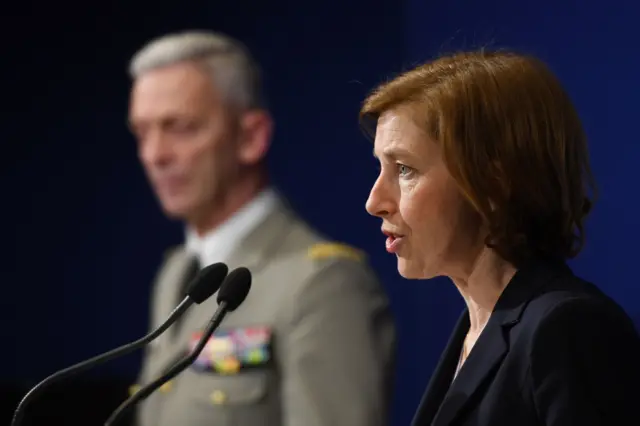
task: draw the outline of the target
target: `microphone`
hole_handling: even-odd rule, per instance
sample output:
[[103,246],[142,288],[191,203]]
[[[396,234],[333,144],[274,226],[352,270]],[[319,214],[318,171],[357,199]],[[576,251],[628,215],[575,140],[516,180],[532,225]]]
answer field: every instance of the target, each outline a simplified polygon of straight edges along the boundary
[[23,398],[15,410],[11,426],[18,426],[21,422],[27,405],[48,386],[55,382],[62,380],[89,369],[116,358],[130,353],[146,345],[157,338],[165,331],[195,303],[200,304],[216,292],[227,275],[228,267],[223,263],[216,263],[202,269],[190,283],[187,290],[187,295],[171,313],[165,322],[149,334],[140,339],[56,372],[43,380],[31,389]]
[[228,312],[232,312],[244,301],[250,290],[252,277],[250,271],[243,266],[231,271],[224,281],[217,296],[218,308],[209,322],[196,346],[192,351],[182,358],[161,376],[139,390],[119,406],[106,421],[104,425],[109,426],[115,425],[117,421],[123,418],[136,404],[145,399],[164,384],[178,375],[193,363],[204,349],[210,337],[218,327]]

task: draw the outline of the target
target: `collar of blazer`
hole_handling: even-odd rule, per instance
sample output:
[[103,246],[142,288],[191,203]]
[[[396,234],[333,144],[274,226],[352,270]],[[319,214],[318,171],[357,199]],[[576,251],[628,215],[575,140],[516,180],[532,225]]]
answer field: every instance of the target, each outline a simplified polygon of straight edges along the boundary
[[413,424],[417,425],[428,424],[434,426],[450,425],[462,414],[484,381],[501,363],[508,350],[508,330],[518,324],[525,308],[541,286],[547,284],[556,276],[570,269],[564,264],[535,260],[518,270],[498,300],[490,319],[476,344],[484,350],[471,352],[455,380],[451,381],[459,359],[459,355],[462,344],[469,327],[468,311],[465,309],[459,318],[449,341],[442,355],[418,409]]

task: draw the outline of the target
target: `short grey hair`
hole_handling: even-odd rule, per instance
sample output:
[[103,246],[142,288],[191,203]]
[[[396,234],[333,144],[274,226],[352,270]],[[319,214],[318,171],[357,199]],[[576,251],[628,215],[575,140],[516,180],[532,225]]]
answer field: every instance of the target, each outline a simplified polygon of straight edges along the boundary
[[129,65],[129,73],[132,78],[137,78],[149,71],[182,62],[191,61],[201,62],[210,71],[215,86],[232,105],[242,109],[265,108],[265,99],[262,91],[261,70],[246,47],[241,42],[230,37],[219,33],[202,31],[189,31],[166,35],[153,40],[141,48],[132,58]]

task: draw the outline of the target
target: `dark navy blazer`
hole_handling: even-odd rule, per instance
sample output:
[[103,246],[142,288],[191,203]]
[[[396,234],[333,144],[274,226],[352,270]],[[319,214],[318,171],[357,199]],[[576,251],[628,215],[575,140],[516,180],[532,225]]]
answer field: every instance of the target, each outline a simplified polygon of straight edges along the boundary
[[464,338],[469,328],[468,311],[463,312],[426,390],[412,424],[418,426],[597,426],[640,425],[640,337],[632,322],[622,309],[593,285],[575,276],[566,264],[536,260],[518,271],[500,297],[489,321],[455,380],[453,378]]

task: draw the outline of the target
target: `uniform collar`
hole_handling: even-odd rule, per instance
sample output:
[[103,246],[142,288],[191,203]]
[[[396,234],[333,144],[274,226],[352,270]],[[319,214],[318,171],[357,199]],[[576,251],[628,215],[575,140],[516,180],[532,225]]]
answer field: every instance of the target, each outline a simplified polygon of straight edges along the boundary
[[218,227],[202,236],[198,236],[192,228],[186,228],[186,249],[188,253],[197,257],[202,267],[218,262],[226,262],[231,254],[240,242],[250,234],[275,208],[279,198],[277,194],[271,187],[263,191]]

